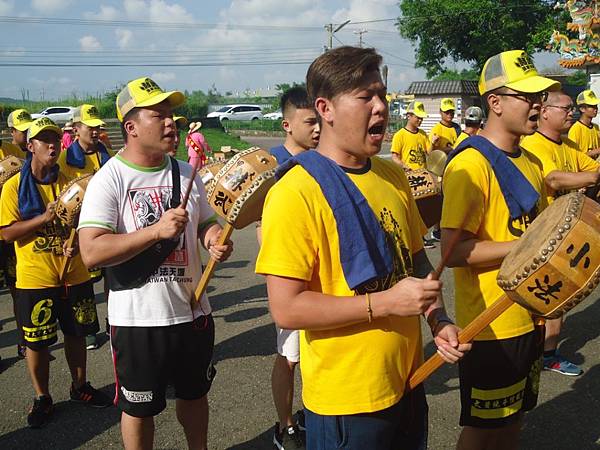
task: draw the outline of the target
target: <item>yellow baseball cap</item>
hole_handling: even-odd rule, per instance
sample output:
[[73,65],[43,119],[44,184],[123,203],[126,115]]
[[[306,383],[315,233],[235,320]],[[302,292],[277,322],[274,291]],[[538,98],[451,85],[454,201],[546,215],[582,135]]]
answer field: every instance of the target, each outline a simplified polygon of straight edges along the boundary
[[532,61],[525,51],[521,50],[510,50],[498,54],[488,59],[484,65],[478,84],[480,95],[483,95],[502,86],[519,92],[528,93],[537,93],[561,88],[559,82],[539,75]]
[[106,125],[105,122],[100,119],[99,113],[97,109],[94,105],[88,104],[83,104],[74,110],[72,123],[82,123],[90,127],[98,127]]
[[47,117],[41,117],[34,120],[30,125],[28,129],[27,137],[27,141],[29,141],[36,136],[42,132],[46,130],[51,130],[56,132],[59,137],[62,135],[61,129],[50,119]]
[[7,124],[9,128],[14,128],[20,131],[26,131],[29,127],[32,122],[32,118],[30,114],[27,110],[23,109],[16,109],[10,113],[7,119]]
[[423,102],[418,101],[414,101],[409,104],[407,108],[406,113],[411,113],[420,118],[424,118],[428,117],[428,115],[425,110],[425,108]]
[[118,95],[116,100],[117,118],[122,122],[125,115],[134,108],[139,107],[153,106],[162,102],[167,99],[173,108],[179,106],[185,102],[185,96],[180,91],[173,91],[165,92],[151,79],[147,77],[143,77],[129,82],[121,91]]
[[583,90],[577,97],[576,101],[577,105],[588,105],[595,106],[599,104],[600,103],[600,99],[597,98],[593,90]]
[[174,120],[178,128],[180,128],[186,125],[187,125],[188,121],[186,117],[182,116],[173,116],[173,120]]
[[441,101],[440,106],[440,110],[445,112],[447,111],[454,110],[456,109],[454,101],[450,98],[443,98]]

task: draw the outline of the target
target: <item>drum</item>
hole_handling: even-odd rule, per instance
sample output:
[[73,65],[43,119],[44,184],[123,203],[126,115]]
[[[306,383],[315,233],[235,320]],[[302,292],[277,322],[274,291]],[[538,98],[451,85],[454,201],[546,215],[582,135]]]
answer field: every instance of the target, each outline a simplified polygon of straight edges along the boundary
[[214,177],[214,182],[208,187],[207,196],[211,207],[230,224],[236,229],[240,229],[260,218],[266,194],[275,181],[274,175],[277,164],[276,159],[265,150],[258,148],[252,148],[237,154],[224,164]]
[[57,201],[56,210],[56,215],[66,227],[72,228],[76,227],[79,213],[80,212],[84,196],[87,186],[93,174],[87,174],[73,180],[62,190]]
[[530,310],[535,315],[550,319],[559,317],[579,303],[590,294],[600,281],[600,205],[579,193],[572,193],[560,197],[537,217],[506,258],[501,266],[497,279],[499,285],[511,300]]
[[447,154],[440,150],[433,150],[427,155],[426,162],[426,167],[428,171],[439,177],[443,176],[444,171],[447,159]]
[[225,161],[219,161],[211,163],[204,166],[197,171],[205,187],[208,189],[217,174],[221,168],[225,165]]
[[[600,281],[600,205],[586,197],[581,193],[571,193],[560,197],[538,216],[504,259],[497,276],[497,283],[506,293],[482,312],[458,334],[459,343],[469,343],[490,324],[516,302],[536,316],[546,319],[554,319],[560,317],[590,295]],[[443,364],[442,358],[436,353],[423,364],[409,379],[409,388],[413,389],[421,383],[432,373]]]
[[12,155],[10,155],[0,160],[0,190],[4,183],[9,179],[16,174],[19,173],[23,165],[23,161],[20,159]]
[[441,183],[438,181],[438,177],[432,173],[424,169],[410,170],[406,174],[412,193],[422,218],[427,227],[431,227],[440,221],[441,217],[442,207]]

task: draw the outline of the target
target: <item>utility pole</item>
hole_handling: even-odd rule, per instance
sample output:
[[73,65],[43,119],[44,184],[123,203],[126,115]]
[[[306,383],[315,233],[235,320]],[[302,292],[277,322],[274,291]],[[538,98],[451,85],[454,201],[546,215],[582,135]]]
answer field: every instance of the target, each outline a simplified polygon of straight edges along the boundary
[[360,29],[362,30],[357,30],[353,33],[359,35],[359,47],[363,48],[363,34],[368,33],[368,30],[364,29]]
[[324,27],[328,33],[328,45],[327,50],[331,50],[333,47],[333,35],[340,30],[345,26],[351,22],[351,20],[348,20],[343,23],[339,25],[334,29],[335,24],[331,23],[325,25]]

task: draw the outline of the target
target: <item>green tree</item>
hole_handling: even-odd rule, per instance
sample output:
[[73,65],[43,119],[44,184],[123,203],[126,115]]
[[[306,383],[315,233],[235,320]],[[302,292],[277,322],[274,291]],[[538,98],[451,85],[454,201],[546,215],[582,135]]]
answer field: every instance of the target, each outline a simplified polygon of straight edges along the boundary
[[585,71],[581,70],[579,70],[572,75],[567,78],[567,84],[575,85],[580,86],[587,86],[588,80],[588,76]]
[[556,0],[402,0],[400,4],[401,15],[398,20],[397,25],[401,35],[416,45],[416,66],[424,68],[430,78],[445,71],[444,63],[447,58],[470,63],[473,69],[479,71],[488,57],[503,51],[514,49],[524,49],[530,53],[543,49],[549,41],[553,29],[563,28],[568,18],[565,11],[553,9]]
[[459,72],[455,70],[445,70],[440,73],[433,78],[433,80],[438,81],[466,80],[473,80],[477,81],[479,77],[478,71],[474,69],[464,69]]

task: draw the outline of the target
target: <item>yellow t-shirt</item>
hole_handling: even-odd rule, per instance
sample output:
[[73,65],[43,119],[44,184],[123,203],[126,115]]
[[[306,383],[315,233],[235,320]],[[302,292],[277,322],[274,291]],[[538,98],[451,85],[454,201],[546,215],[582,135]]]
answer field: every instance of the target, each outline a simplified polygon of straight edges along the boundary
[[21,159],[25,159],[27,152],[23,151],[20,147],[14,144],[4,141],[2,141],[0,148],[0,159],[6,158],[7,156],[11,155]]
[[[67,164],[66,158],[67,152],[65,149],[59,156],[58,163],[63,173],[70,179],[73,179],[88,174],[93,174],[99,170],[101,166],[100,163],[101,161],[99,151],[91,154],[84,154],[85,160],[85,165],[83,169]],[[114,153],[107,149],[108,153],[112,157]]]
[[395,133],[392,140],[391,148],[391,152],[398,154],[401,160],[409,167],[414,170],[426,167],[426,158],[430,144],[427,135],[423,130],[419,129],[414,133],[405,128],[403,128]]
[[[542,164],[543,176],[547,177],[549,173],[555,170],[566,172],[574,172],[595,171],[600,167],[600,163],[589,157],[583,152],[579,151],[577,144],[568,138],[563,137],[561,141],[557,142],[538,132],[523,138],[520,145],[538,158]],[[546,186],[549,204],[556,198],[566,193],[566,191],[554,191],[548,186]]]
[[432,136],[435,134],[440,137],[440,138],[435,145],[435,148],[448,152],[452,149],[454,144],[458,138],[457,131],[454,126],[447,126],[438,121],[431,130],[429,134],[429,141],[432,142]]
[[[56,217],[53,222],[36,231],[34,236],[15,242],[15,250],[17,258],[17,276],[16,287],[22,289],[38,289],[61,286],[59,276],[63,260],[62,244],[68,237],[69,233]],[[6,182],[2,190],[0,201],[0,227],[6,227],[21,219],[18,205],[19,173]],[[79,253],[71,258],[70,266],[65,278],[68,285],[76,285],[89,280],[89,275]],[[69,181],[63,173],[59,173],[57,182],[49,185],[39,184],[37,186],[44,204],[55,200]]]
[[577,120],[571,127],[568,133],[568,138],[575,142],[578,146],[579,150],[586,153],[590,150],[600,148],[600,130],[597,124],[593,124],[589,127]]
[[[499,242],[517,240],[533,220],[547,205],[546,194],[540,162],[531,154],[523,149],[517,157],[508,157],[541,195],[533,212],[515,221],[510,219],[509,211],[492,168],[486,158],[477,150],[468,147],[453,159],[446,168],[443,180],[444,197],[441,224],[441,228],[462,228],[476,235],[478,239]],[[496,278],[500,265],[484,268],[472,266],[454,268],[456,317],[458,326],[464,327],[471,322],[483,311],[503,295],[502,289],[497,285]],[[518,304],[514,304],[474,339],[479,340],[504,339],[524,334],[533,330],[533,323],[529,312]]]
[[[393,405],[402,398],[408,377],[422,361],[422,345],[419,317],[388,317],[367,322],[365,308],[365,322],[337,329],[320,331],[312,330],[301,331],[300,341],[304,404],[310,410],[323,415],[338,415],[378,411]],[[339,243],[335,219],[319,185],[301,166],[295,166],[268,193],[262,217],[262,244],[256,266],[256,272],[308,281],[309,290],[337,296],[351,296],[356,294],[347,285],[340,262]],[[347,174],[364,195],[394,247],[394,272],[373,289],[379,291],[389,287],[412,272],[412,255],[423,249],[422,236],[426,232],[403,171],[392,162],[375,157],[371,159],[371,170]],[[355,301],[366,302],[362,296]]]

